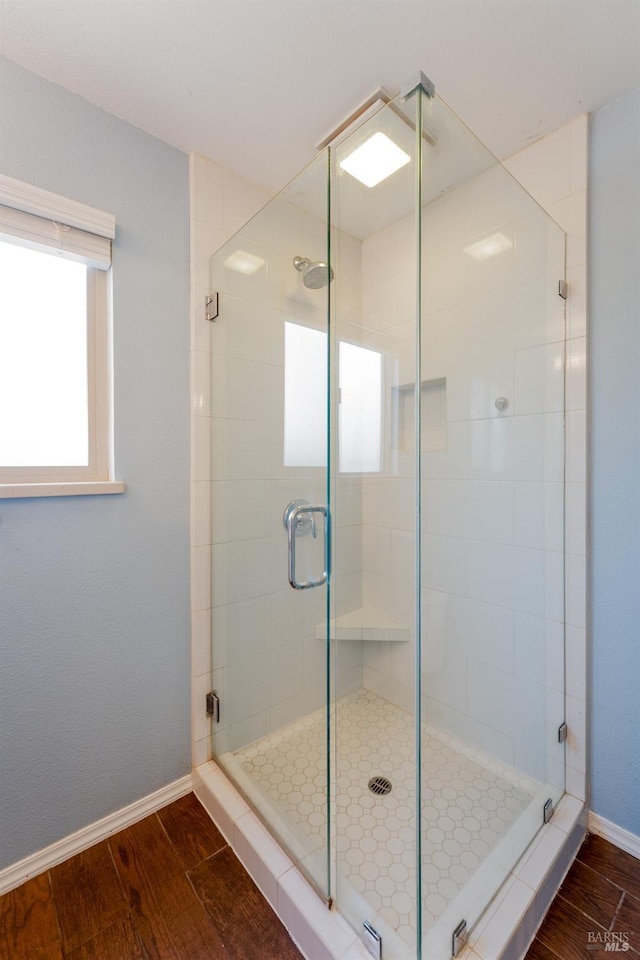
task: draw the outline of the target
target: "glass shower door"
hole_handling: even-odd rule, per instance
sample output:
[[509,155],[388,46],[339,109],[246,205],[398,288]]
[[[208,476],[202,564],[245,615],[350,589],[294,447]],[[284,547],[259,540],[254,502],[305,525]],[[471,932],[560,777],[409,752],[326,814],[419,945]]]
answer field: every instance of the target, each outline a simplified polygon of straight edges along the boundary
[[326,195],[326,159],[320,157],[211,258],[211,288],[219,293],[219,315],[211,329],[212,371],[212,648],[213,686],[219,699],[219,716],[212,719],[212,754],[326,898],[330,898],[327,730],[327,617],[330,546],[327,475],[328,289]]

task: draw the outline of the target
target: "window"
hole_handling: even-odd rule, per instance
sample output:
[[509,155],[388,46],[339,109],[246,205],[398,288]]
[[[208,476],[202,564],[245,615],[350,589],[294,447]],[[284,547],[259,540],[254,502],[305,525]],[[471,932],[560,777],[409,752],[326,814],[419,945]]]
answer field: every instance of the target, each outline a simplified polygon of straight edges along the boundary
[[104,482],[110,480],[109,415],[110,407],[108,349],[108,276],[111,264],[111,239],[115,233],[113,217],[6,177],[0,177],[0,485]]
[[[292,322],[285,322],[284,421],[284,466],[325,467],[327,460],[327,333]],[[345,473],[369,473],[382,471],[382,357],[381,352],[340,340],[338,347],[339,383],[339,471]]]

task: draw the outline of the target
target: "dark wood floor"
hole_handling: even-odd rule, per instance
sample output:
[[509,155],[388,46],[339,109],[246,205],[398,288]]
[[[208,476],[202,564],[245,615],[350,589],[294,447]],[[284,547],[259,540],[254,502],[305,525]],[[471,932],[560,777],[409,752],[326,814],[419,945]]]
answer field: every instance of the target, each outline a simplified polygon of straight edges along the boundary
[[286,931],[193,794],[189,795],[0,897],[0,960],[226,960],[303,960]]
[[[286,931],[192,793],[0,898],[0,960],[303,960]],[[604,954],[604,933],[625,934],[629,948],[613,951],[640,959],[640,861],[593,834],[585,841],[527,955],[526,960],[595,960]]]
[[[526,956],[526,960],[597,960],[608,955],[625,956],[631,960],[640,958],[640,861],[598,836],[590,835],[584,843],[541,926],[535,939]],[[627,935],[616,951],[606,952],[604,942],[606,933],[613,940],[612,933]],[[624,942],[630,945],[624,949]]]

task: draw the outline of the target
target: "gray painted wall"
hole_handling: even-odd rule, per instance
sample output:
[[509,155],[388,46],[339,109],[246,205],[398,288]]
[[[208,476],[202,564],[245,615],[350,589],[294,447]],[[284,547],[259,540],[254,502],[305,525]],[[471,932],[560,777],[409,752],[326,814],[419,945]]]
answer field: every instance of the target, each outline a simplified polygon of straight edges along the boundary
[[594,113],[591,126],[590,159],[591,190],[590,221],[591,408],[591,534],[592,554],[591,587],[592,594],[591,731],[590,755],[593,811],[640,836],[640,89]]
[[126,495],[0,501],[0,869],[186,774],[190,768],[188,495],[189,489],[188,157],[6,60],[0,60],[0,172],[115,214],[118,229],[113,255],[116,477],[127,483]]

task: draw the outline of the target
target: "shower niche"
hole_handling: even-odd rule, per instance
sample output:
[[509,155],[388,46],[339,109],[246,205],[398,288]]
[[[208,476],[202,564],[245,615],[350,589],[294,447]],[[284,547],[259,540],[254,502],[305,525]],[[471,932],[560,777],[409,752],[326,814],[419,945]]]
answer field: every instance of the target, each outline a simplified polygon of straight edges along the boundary
[[[212,327],[212,663],[223,710],[211,729],[211,754],[322,897],[361,934],[366,922],[382,939],[386,960],[449,960],[455,928],[474,926],[543,823],[544,803],[557,803],[564,791],[564,747],[556,733],[564,718],[563,412],[548,400],[551,381],[562,383],[564,364],[564,302],[556,293],[564,272],[564,234],[430,88],[422,83],[349,128],[211,258],[211,286],[220,293],[219,317]],[[293,501],[306,503],[299,523],[282,524],[283,510]],[[369,788],[372,780],[391,785],[380,793]]]
[[[448,446],[446,400],[446,377],[422,381],[420,390],[421,416],[421,443],[420,448],[422,452],[446,451]],[[394,436],[392,442],[392,449],[403,452],[411,451],[415,446],[415,424],[414,409],[416,405],[416,392],[415,383],[408,383],[395,388],[392,402],[394,413]]]

